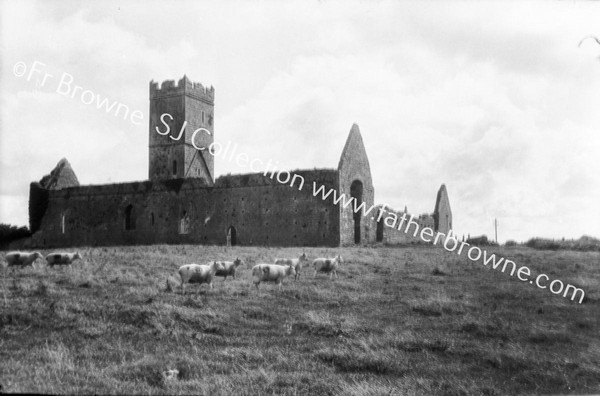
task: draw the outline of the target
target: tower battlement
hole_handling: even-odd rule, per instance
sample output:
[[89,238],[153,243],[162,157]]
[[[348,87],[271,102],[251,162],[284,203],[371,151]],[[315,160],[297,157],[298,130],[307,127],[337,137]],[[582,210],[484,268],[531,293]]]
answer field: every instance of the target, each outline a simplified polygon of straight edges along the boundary
[[184,75],[177,83],[173,80],[167,80],[160,83],[153,80],[150,83],[149,89],[150,99],[180,95],[184,94],[206,102],[210,104],[214,104],[214,87],[205,87],[200,83],[192,81]]

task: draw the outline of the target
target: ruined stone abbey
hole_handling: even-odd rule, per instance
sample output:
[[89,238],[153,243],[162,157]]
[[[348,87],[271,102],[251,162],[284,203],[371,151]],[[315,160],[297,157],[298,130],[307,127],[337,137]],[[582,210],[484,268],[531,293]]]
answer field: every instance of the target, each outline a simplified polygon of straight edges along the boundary
[[[99,185],[80,186],[76,176],[66,159],[61,160],[52,172],[30,186],[29,211],[32,245],[40,247],[154,244],[197,244],[279,246],[340,246],[380,242],[391,243],[416,243],[419,238],[383,224],[379,211],[394,212],[390,208],[378,206],[368,217],[319,196],[314,196],[312,186],[313,181],[370,207],[374,204],[374,192],[368,159],[358,126],[352,126],[336,169],[299,170],[291,172],[302,177],[308,187],[301,189],[279,182],[266,172],[214,177],[214,157],[210,150],[198,150],[196,146],[208,147],[214,140],[214,87],[209,89],[184,77],[177,82],[167,80],[161,84],[150,82],[149,141],[149,179],[145,181]],[[420,225],[446,234],[452,227],[452,216],[446,189],[444,185],[438,191],[434,212],[414,218]],[[181,131],[184,120],[188,123],[180,140],[156,133],[156,128],[162,126],[160,117],[164,112],[173,116],[168,122],[171,131]],[[198,134],[192,143],[192,132],[200,128],[211,132]]]

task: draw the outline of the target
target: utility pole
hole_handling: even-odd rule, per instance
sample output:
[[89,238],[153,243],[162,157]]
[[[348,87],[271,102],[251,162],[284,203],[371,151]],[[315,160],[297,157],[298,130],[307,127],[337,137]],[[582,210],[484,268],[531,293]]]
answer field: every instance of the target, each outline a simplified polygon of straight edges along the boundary
[[495,231],[495,239],[496,243],[498,243],[497,230],[497,219],[496,217],[494,221]]

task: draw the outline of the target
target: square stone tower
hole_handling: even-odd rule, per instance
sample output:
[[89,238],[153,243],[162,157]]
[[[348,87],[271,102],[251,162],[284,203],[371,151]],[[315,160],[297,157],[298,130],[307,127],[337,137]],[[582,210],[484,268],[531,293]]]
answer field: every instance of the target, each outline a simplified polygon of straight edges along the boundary
[[192,82],[185,76],[176,83],[172,80],[165,81],[160,85],[155,81],[150,81],[149,154],[149,180],[161,180],[185,178],[203,178],[211,187],[214,183],[214,157],[209,151],[209,146],[214,140],[214,88],[205,88],[202,84]]

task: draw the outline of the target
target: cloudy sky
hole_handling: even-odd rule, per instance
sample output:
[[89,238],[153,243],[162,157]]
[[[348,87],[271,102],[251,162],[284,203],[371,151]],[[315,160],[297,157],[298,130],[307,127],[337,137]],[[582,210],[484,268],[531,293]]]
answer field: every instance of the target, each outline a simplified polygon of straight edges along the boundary
[[[97,184],[148,179],[148,82],[187,77],[216,89],[215,132],[217,141],[234,141],[251,158],[278,161],[288,168],[336,167],[351,124],[358,123],[370,160],[377,202],[417,214],[432,212],[438,187],[447,184],[457,234],[493,234],[493,218],[499,218],[499,239],[525,240],[532,236],[576,238],[584,234],[600,236],[600,45],[592,39],[580,40],[589,35],[600,36],[600,4],[576,1],[514,2],[277,2],[39,1],[0,1],[0,115],[0,222],[26,226],[29,183],[49,172],[61,158],[67,157],[82,184]],[[142,119],[125,119],[83,103],[93,94],[143,112]],[[59,92],[59,81],[67,73],[82,90],[74,95]],[[233,163],[217,158],[216,174],[250,172]]]

